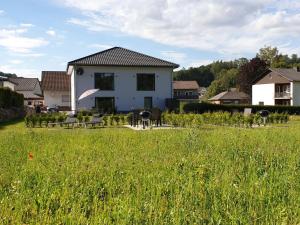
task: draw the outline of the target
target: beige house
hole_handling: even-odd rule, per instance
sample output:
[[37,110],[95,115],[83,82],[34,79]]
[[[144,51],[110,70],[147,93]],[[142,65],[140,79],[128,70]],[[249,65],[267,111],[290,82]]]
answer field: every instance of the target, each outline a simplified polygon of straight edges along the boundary
[[228,91],[223,92],[207,100],[214,104],[250,104],[250,96],[243,92],[241,92],[234,88],[233,88]]
[[71,85],[70,76],[64,71],[42,71],[42,79],[41,84],[44,96],[44,105],[51,108],[52,107],[58,107],[60,111],[61,110],[66,111],[66,110],[70,110],[71,106]]
[[199,92],[200,88],[197,82],[198,81],[173,81],[173,98],[175,99],[186,100],[195,99],[199,99]]

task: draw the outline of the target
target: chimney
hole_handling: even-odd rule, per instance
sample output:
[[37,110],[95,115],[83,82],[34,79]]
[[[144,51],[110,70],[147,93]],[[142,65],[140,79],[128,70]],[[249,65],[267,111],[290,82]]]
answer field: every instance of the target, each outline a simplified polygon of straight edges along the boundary
[[300,66],[295,66],[294,69],[295,71],[300,72]]

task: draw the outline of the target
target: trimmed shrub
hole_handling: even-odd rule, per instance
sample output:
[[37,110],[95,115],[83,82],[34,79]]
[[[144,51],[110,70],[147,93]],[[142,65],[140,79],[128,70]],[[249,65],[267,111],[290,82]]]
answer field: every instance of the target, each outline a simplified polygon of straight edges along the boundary
[[13,91],[11,89],[7,88],[0,88],[0,108],[4,108],[6,109],[14,107],[18,108],[22,108],[24,104],[24,97],[23,95]]
[[243,112],[245,108],[251,108],[253,113],[256,113],[262,110],[267,110],[271,112],[272,113],[286,113],[290,115],[297,114],[295,115],[300,115],[300,106],[270,106],[250,105],[222,105],[206,103],[189,103],[184,105],[183,110],[186,113],[197,113],[201,114],[207,112],[228,112],[232,113],[237,112]]
[[[239,113],[234,113],[232,114],[228,112],[217,112],[213,113],[193,114],[183,114],[167,113],[163,113],[164,122],[172,126],[177,127],[198,127],[204,124],[224,126],[246,127],[250,128],[254,125],[259,126],[262,124],[262,117],[258,114],[252,114],[248,116],[244,116],[243,114]],[[284,123],[288,122],[288,114],[283,114],[275,113],[269,115],[267,122],[270,123]]]

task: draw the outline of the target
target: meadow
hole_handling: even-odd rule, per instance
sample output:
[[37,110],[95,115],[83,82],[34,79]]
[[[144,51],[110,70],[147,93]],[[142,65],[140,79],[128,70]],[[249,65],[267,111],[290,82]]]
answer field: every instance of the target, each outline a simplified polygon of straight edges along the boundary
[[0,224],[181,224],[300,224],[300,122],[293,118],[289,123],[257,128],[241,128],[205,125],[191,129],[152,130],[138,132],[123,128],[75,129],[53,128],[25,128],[24,122],[0,125]]

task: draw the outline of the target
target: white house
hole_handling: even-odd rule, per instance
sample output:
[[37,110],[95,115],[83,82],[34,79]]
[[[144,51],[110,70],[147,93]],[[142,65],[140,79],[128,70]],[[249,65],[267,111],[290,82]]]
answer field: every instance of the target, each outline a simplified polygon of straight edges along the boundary
[[252,105],[283,105],[300,106],[300,68],[294,68],[292,69],[270,69],[264,74],[262,78],[255,83],[252,87]]
[[173,69],[178,68],[179,65],[130,50],[118,47],[115,47],[110,49],[91,55],[69,62],[67,69],[67,74],[71,76],[71,108],[75,111],[81,109],[89,109],[96,108],[105,112],[112,112],[113,110],[122,111],[129,111],[133,109],[157,107],[165,109],[165,100],[172,97],[172,83]]
[[9,78],[9,80],[10,82],[15,84],[14,89],[14,91],[19,92],[17,93],[23,94],[24,98],[24,105],[33,106],[38,105],[42,105],[43,103],[43,95],[39,80],[36,78],[29,78],[18,77],[14,78]]
[[41,84],[43,92],[44,98],[44,105],[49,107],[53,107],[57,106],[60,110],[70,110],[71,102],[71,87],[70,76],[64,71],[42,71],[42,79]]
[[1,87],[6,88],[8,88],[14,91],[15,89],[15,85],[17,85],[13,82],[9,80],[9,78],[1,76],[0,77],[0,89]]

